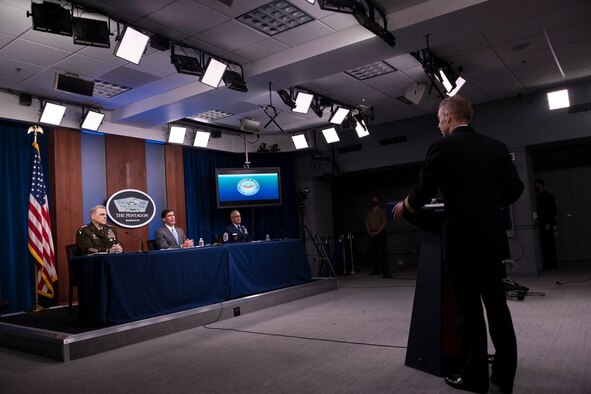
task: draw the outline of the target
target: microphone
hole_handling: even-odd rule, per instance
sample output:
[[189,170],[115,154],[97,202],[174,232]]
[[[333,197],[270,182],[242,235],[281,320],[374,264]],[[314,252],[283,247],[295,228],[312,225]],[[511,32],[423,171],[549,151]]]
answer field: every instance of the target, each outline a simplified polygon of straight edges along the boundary
[[209,228],[203,227],[205,226],[200,226],[201,230],[206,232],[213,236],[213,241],[212,245],[217,246],[217,245],[221,245],[221,242],[218,242],[220,237],[220,236]]
[[274,231],[272,232],[280,233],[281,235],[281,239],[286,239],[285,234],[285,230],[276,228],[268,227],[267,226],[267,230]]
[[125,234],[131,236],[133,238],[140,240],[141,244],[141,250],[137,251],[140,252],[146,252],[148,251],[144,250],[144,243],[143,238],[140,237],[135,235],[128,231],[126,231]]

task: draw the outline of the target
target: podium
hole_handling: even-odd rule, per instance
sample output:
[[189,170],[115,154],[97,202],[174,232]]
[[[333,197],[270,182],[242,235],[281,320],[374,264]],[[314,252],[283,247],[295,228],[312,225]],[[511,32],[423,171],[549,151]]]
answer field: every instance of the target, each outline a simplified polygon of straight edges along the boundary
[[443,256],[442,233],[441,235],[443,211],[439,207],[431,209],[422,209],[414,214],[405,214],[404,218],[410,223],[423,229],[423,234],[420,252],[419,263],[409,335],[406,356],[405,365],[437,376],[449,376],[460,372],[461,364],[460,342],[455,322],[452,293],[445,267]]

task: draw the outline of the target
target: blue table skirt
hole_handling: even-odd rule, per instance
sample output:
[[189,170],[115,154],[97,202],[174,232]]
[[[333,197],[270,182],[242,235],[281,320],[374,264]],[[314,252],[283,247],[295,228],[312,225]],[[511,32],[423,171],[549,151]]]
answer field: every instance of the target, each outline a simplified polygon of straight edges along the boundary
[[298,240],[252,243],[230,244],[219,247],[212,247],[155,251],[146,253],[104,254],[70,258],[70,265],[78,287],[79,308],[81,319],[101,324],[123,323],[202,306],[244,296],[309,282],[312,278],[302,242]]

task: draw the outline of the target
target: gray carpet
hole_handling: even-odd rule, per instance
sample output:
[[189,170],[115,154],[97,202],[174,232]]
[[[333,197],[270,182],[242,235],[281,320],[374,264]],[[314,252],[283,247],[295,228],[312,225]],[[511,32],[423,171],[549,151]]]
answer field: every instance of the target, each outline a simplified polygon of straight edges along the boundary
[[[59,362],[0,348],[0,393],[114,393],[131,392],[160,393],[298,393],[307,392],[338,393],[458,393],[443,383],[442,379],[404,366],[414,287],[412,270],[395,272],[396,279],[384,279],[364,274],[340,278],[340,289],[134,345],[66,363]],[[527,296],[523,301],[509,300],[517,333],[519,349],[519,363],[514,393],[591,393],[591,377],[588,371],[591,360],[591,318],[588,313],[591,298],[591,265],[571,264],[533,278],[518,278],[518,282],[534,291],[545,292],[545,297]]]

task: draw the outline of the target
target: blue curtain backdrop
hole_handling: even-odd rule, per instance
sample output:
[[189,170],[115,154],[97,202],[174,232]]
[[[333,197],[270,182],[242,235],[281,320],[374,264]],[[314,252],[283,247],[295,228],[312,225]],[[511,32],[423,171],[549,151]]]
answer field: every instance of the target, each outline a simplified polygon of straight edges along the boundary
[[[2,188],[0,195],[0,205],[3,209],[4,223],[0,228],[0,237],[4,249],[0,255],[0,297],[8,300],[10,304],[9,310],[2,313],[21,311],[31,308],[34,304],[35,287],[34,280],[34,261],[28,250],[28,234],[27,225],[29,192],[31,175],[33,134],[27,135],[27,129],[31,125],[6,122],[0,122],[0,184]],[[46,134],[38,137],[46,184],[49,189],[48,174],[47,134],[49,130],[45,129]],[[53,206],[49,201],[50,212]]]
[[[219,235],[223,233],[224,227],[230,223],[230,213],[233,209],[218,209],[216,201],[215,178],[215,168],[242,168],[244,163],[244,154],[202,150],[186,147],[184,151],[184,170],[188,236],[197,241],[201,236],[207,244],[215,241],[214,234]],[[299,228],[295,186],[291,155],[270,153],[250,154],[251,168],[264,167],[280,167],[283,205],[276,206],[249,208],[241,208],[242,223],[250,230],[252,240],[262,240],[268,234],[273,238],[287,237],[292,238],[299,238]]]

